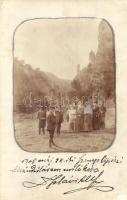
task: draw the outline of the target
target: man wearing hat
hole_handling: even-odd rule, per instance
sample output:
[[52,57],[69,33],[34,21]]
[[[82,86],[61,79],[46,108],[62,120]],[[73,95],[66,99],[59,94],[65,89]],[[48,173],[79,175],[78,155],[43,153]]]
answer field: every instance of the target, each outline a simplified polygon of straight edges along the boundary
[[41,134],[41,128],[43,132],[44,135],[45,133],[46,119],[46,107],[42,106],[41,107],[39,112],[38,112],[39,126],[39,134]]
[[63,121],[63,113],[61,107],[62,106],[58,106],[56,109],[55,113],[56,117],[56,129],[57,135],[60,135],[61,125],[61,124]]
[[55,107],[50,107],[49,113],[47,117],[47,129],[49,133],[49,147],[52,147],[50,146],[55,145],[54,140],[53,142],[55,128],[56,126],[56,120],[55,111]]

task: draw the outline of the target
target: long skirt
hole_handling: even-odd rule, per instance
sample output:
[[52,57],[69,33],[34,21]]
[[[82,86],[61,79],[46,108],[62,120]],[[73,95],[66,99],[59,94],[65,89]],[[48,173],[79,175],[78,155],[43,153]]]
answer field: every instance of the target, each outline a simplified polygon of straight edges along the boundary
[[100,129],[104,129],[105,127],[105,115],[100,115],[99,121],[100,123]]
[[76,130],[76,119],[70,119],[69,122],[69,131],[71,132],[75,132]]
[[88,132],[91,131],[92,131],[92,114],[85,114],[84,117],[84,131]]
[[98,130],[100,128],[99,119],[98,115],[95,114],[97,113],[93,114],[93,128],[94,130]]
[[84,115],[80,115],[76,117],[76,131],[78,132],[83,131],[84,117]]

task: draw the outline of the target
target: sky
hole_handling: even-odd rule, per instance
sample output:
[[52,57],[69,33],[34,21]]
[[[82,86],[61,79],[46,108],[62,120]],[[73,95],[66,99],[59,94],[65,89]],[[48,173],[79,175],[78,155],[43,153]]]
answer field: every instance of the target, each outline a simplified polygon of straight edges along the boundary
[[96,53],[98,45],[98,26],[101,20],[97,19],[83,18],[78,19],[41,19],[31,20],[24,23],[20,25],[16,31],[14,39],[14,56],[20,60],[24,60],[24,64],[30,64],[34,68],[39,68],[41,70],[53,73],[61,78],[68,79],[73,79],[77,72],[77,65],[80,64],[81,68],[86,67],[89,61],[89,53],[92,49]]

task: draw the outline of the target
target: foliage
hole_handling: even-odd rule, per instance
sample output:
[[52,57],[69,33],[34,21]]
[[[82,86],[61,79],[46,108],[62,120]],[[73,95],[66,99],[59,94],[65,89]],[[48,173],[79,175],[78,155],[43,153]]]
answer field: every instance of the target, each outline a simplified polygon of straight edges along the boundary
[[[114,45],[114,41],[112,29],[110,27],[103,19],[99,27],[99,35],[98,42],[99,40],[97,53],[94,59],[91,60],[94,62],[90,62],[87,66],[88,67],[83,68],[80,73],[76,76],[72,82],[72,86],[74,90],[75,88],[76,94],[77,96],[98,94],[103,95],[107,98],[114,98],[115,88],[115,64]],[[91,51],[90,53],[90,58],[91,56]],[[92,50],[92,54],[94,54],[93,52]]]

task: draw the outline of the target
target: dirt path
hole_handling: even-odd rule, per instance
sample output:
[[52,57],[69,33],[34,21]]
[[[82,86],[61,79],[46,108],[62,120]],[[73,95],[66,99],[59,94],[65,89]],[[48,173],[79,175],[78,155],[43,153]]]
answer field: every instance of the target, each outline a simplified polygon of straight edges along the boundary
[[114,140],[115,136],[114,131],[112,128],[98,131],[94,131],[89,133],[84,132],[76,133],[70,133],[66,131],[68,127],[66,126],[68,126],[65,122],[62,126],[62,131],[60,137],[55,134],[54,139],[56,146],[49,148],[49,135],[47,131],[46,131],[45,135],[41,134],[40,136],[38,133],[38,123],[37,119],[33,116],[20,115],[15,117],[15,134],[16,140],[19,145],[23,150],[31,152],[93,152],[100,151],[104,150],[110,146]]

